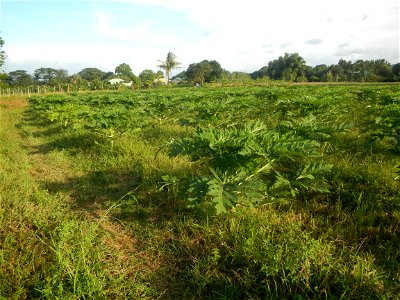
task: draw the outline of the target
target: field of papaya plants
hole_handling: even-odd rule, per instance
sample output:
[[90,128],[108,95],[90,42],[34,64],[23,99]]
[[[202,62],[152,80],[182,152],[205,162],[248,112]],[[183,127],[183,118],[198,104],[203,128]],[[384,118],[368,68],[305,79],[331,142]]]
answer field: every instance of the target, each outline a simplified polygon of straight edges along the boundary
[[[27,220],[43,248],[34,253],[35,276],[6,277],[4,272],[21,265],[5,258],[24,256],[11,250],[13,243],[5,244],[0,260],[0,296],[12,295],[18,285],[21,297],[113,298],[176,299],[311,299],[396,298],[400,293],[400,88],[396,85],[272,85],[256,87],[161,88],[138,91],[58,94],[31,97],[15,124],[32,166],[30,170],[37,189],[48,197],[55,197],[60,205],[74,214],[69,218],[83,220],[93,226],[90,242],[83,236],[75,237],[73,227],[63,230],[63,223],[43,226],[43,221]],[[28,205],[41,207],[35,196],[29,195]],[[0,237],[5,241],[5,233],[0,230]],[[0,224],[8,224],[7,215]]]

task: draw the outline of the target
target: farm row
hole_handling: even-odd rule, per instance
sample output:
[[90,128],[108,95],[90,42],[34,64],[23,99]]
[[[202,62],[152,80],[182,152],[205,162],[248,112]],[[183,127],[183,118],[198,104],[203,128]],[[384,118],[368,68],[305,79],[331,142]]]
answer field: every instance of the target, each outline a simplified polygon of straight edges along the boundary
[[[400,93],[396,87],[369,87],[365,88],[351,87],[271,87],[267,88],[234,88],[203,90],[199,89],[180,89],[123,93],[54,95],[45,97],[31,97],[30,102],[31,108],[39,112],[50,121],[62,124],[68,128],[89,130],[112,145],[115,139],[124,134],[139,133],[145,137],[148,130],[156,128],[160,130],[162,146],[167,147],[170,155],[188,155],[202,167],[200,173],[180,181],[181,190],[191,191],[189,195],[181,195],[197,204],[205,198],[211,198],[219,213],[241,201],[253,204],[267,202],[283,197],[307,197],[307,193],[335,193],[328,178],[332,168],[329,157],[343,150],[347,142],[342,139],[350,133],[357,136],[357,143],[363,143],[366,151],[369,146],[394,154],[400,152]],[[163,128],[174,126],[181,133],[176,136],[170,132],[162,134]],[[177,184],[176,179],[167,177],[167,184]]]

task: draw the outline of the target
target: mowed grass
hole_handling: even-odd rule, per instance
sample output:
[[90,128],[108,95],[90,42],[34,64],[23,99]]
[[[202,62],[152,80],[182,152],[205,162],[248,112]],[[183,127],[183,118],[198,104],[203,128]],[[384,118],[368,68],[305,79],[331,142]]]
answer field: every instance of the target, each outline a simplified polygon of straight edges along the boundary
[[326,160],[334,166],[329,178],[332,192],[325,196],[318,195],[300,200],[289,199],[256,207],[238,206],[227,213],[219,215],[211,214],[207,203],[195,208],[188,208],[176,185],[166,184],[162,179],[164,175],[180,178],[196,173],[201,167],[184,156],[170,157],[162,146],[169,138],[188,135],[187,129],[170,124],[125,134],[110,143],[83,129],[72,131],[50,123],[21,106],[10,105],[1,110],[0,229],[0,296],[5,298],[120,299],[316,299],[397,298],[400,293],[400,240],[399,185],[394,168],[400,164],[399,158],[381,144],[366,149],[356,129],[337,135],[339,151],[330,153],[327,147]]
[[[30,123],[29,118],[20,107],[11,101],[25,102],[26,100],[9,99],[10,104],[1,110],[0,139],[1,139],[0,162],[0,299],[7,299],[68,299],[91,298],[101,299],[110,298],[140,298],[147,293],[148,288],[139,281],[140,274],[136,274],[128,280],[121,280],[125,274],[129,273],[124,266],[124,261],[118,248],[111,242],[114,228],[108,223],[106,214],[100,215],[95,221],[76,209],[78,204],[68,191],[51,192],[46,186],[45,182],[67,181],[69,177],[76,175],[71,157],[62,150],[54,150],[39,147],[46,144],[46,128],[40,125],[34,127]],[[115,234],[123,237],[123,232]]]

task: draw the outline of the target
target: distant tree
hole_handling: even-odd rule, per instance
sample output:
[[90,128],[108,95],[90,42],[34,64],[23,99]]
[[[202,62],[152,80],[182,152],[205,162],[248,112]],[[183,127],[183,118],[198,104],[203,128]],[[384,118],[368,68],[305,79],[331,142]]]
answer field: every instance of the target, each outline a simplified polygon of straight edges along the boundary
[[187,80],[187,71],[185,70],[181,72],[172,77],[172,81],[173,79],[177,79],[179,78],[181,80]]
[[165,61],[163,61],[159,60],[160,64],[157,66],[161,69],[164,70],[167,77],[167,83],[169,83],[171,71],[179,66],[181,63],[177,61],[177,59],[176,55],[171,52],[168,52],[167,56]]
[[383,59],[371,60],[358,60],[352,64],[351,61],[346,62],[342,58],[333,68],[334,74],[340,67],[343,71],[338,78],[339,81],[349,81],[368,82],[393,81],[393,74],[392,67],[387,61]]
[[[368,73],[371,77],[371,74],[374,78],[373,73],[369,74],[371,70],[370,65],[368,61],[361,60],[357,60],[354,64],[351,65],[350,72],[343,68],[346,76],[342,76],[345,77],[347,81],[354,81],[365,82],[367,81],[367,77]],[[346,73],[352,74],[350,75],[352,76],[347,75]]]
[[43,68],[36,69],[34,72],[33,76],[35,81],[36,81],[39,83],[49,83],[50,79],[54,78],[56,76],[57,72],[58,71],[52,68],[47,68],[41,67]]
[[124,63],[123,63],[119,65],[118,65],[115,70],[115,74],[119,77],[123,79],[130,79],[133,73],[131,68],[128,64]]
[[212,68],[211,63],[210,65],[208,61],[201,61],[203,62],[190,64],[186,72],[186,73],[188,80],[194,83],[198,83],[202,84],[204,83],[206,78],[211,74],[212,70]]
[[224,71],[221,66],[217,61],[213,60],[214,61],[203,60],[202,62],[189,65],[189,66],[186,72],[187,79],[192,82],[204,83],[205,82],[212,82],[222,78],[224,75]]
[[205,62],[207,62],[211,65],[211,72],[208,74],[207,75],[205,79],[206,82],[212,82],[221,79],[224,73],[224,71],[220,64],[217,61],[213,60],[208,62],[207,59]]
[[380,59],[372,61],[372,71],[378,76],[378,80],[381,81],[391,81],[393,78],[393,70],[391,65],[386,60],[382,59]]
[[88,81],[84,79],[78,74],[75,74],[69,77],[69,81],[73,84],[76,90],[78,90],[82,88],[86,89],[88,86]]
[[338,82],[349,81],[371,82],[400,80],[400,68],[399,64],[392,66],[384,59],[372,60],[358,60],[355,62],[347,61],[341,58],[338,63],[330,66],[324,64],[318,65],[313,68],[306,65],[304,59],[300,57],[297,53],[292,54],[284,53],[286,54],[275,60],[269,62],[268,65],[250,74],[251,78],[254,79],[265,77],[269,77],[272,79],[279,79],[298,82],[309,81],[317,82],[322,81],[334,81]]
[[4,73],[0,73],[0,88],[4,88],[8,87],[8,75]]
[[33,79],[31,75],[26,72],[28,71],[22,70],[17,70],[9,73],[8,72],[8,76],[7,80],[10,85],[17,86],[28,86],[33,84]]
[[58,70],[51,68],[47,68],[41,67],[43,68],[36,69],[34,72],[34,80],[38,83],[42,83],[46,84],[55,85],[67,82],[68,80],[68,72],[67,70],[59,69]]
[[290,68],[285,68],[280,74],[280,79],[287,81],[294,81],[296,79],[296,75],[293,69],[289,67]]
[[398,63],[392,66],[393,80],[396,81],[400,81],[400,63]]
[[308,79],[313,82],[318,82],[325,81],[325,77],[328,71],[329,71],[329,67],[325,64],[321,64],[314,67],[309,74]]
[[305,65],[305,61],[298,53],[294,53],[290,54],[285,52],[284,56],[281,56],[277,59],[269,62],[267,67],[266,65],[258,71],[252,73],[251,76],[254,79],[263,77],[267,76],[272,79],[279,80],[298,81],[302,81],[306,80],[306,73],[309,68]]
[[0,37],[0,73],[2,70],[2,68],[4,64],[6,56],[6,54],[4,50],[2,50],[4,44],[4,40]]
[[158,72],[157,70],[156,77],[157,78],[159,79],[164,77],[164,73],[160,70]]
[[268,74],[270,78],[277,79],[287,80],[292,81],[296,81],[297,77],[304,76],[305,61],[298,53],[294,53],[290,54],[285,52],[284,56],[279,57],[278,60],[273,61],[268,64]]
[[90,85],[89,85],[91,90],[100,90],[104,89],[104,83],[101,79],[97,78],[93,79],[90,83]]
[[96,68],[86,68],[84,69],[78,73],[82,78],[88,81],[92,81],[96,79],[101,80],[106,73]]
[[234,72],[226,74],[228,80],[236,82],[243,82],[247,81],[251,79],[250,74],[243,72]]
[[131,84],[132,89],[136,89],[140,88],[142,84],[140,78],[132,73],[131,78],[130,76],[130,81],[132,85]]
[[359,71],[355,70],[354,69],[354,65],[351,61],[347,61],[343,59],[340,59],[337,65],[332,68],[332,72],[335,78],[335,81],[350,81],[355,79],[353,78],[358,78],[359,76]]
[[147,88],[152,86],[156,77],[156,72],[155,74],[152,70],[146,69],[147,70],[143,70],[139,75],[139,78],[143,86]]
[[298,83],[300,81],[304,82],[305,81],[311,81],[310,79],[312,75],[313,71],[313,68],[311,66],[305,65],[301,73],[305,78],[305,80],[301,80],[301,77],[297,79]]
[[323,79],[322,81],[327,82],[332,82],[334,81],[334,77],[331,70],[330,70],[323,76],[322,80]]
[[333,77],[333,80],[337,82],[341,80],[343,78],[347,78],[344,75],[344,71],[343,67],[338,64],[339,65],[334,65],[330,67],[330,71]]
[[111,79],[114,78],[115,74],[112,72],[109,72],[105,73],[103,77],[101,78],[106,81]]
[[268,72],[268,67],[266,66],[262,67],[261,69],[250,74],[251,78],[254,79],[266,77],[269,77]]

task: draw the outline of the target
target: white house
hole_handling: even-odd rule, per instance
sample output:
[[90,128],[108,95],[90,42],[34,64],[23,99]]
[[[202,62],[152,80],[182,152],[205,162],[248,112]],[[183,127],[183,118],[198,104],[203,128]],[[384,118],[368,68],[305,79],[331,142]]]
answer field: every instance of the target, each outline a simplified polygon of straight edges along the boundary
[[133,82],[131,81],[129,82],[122,82],[122,85],[129,87],[132,86]]
[[107,81],[111,84],[119,84],[124,82],[124,80],[119,78],[114,78]]

